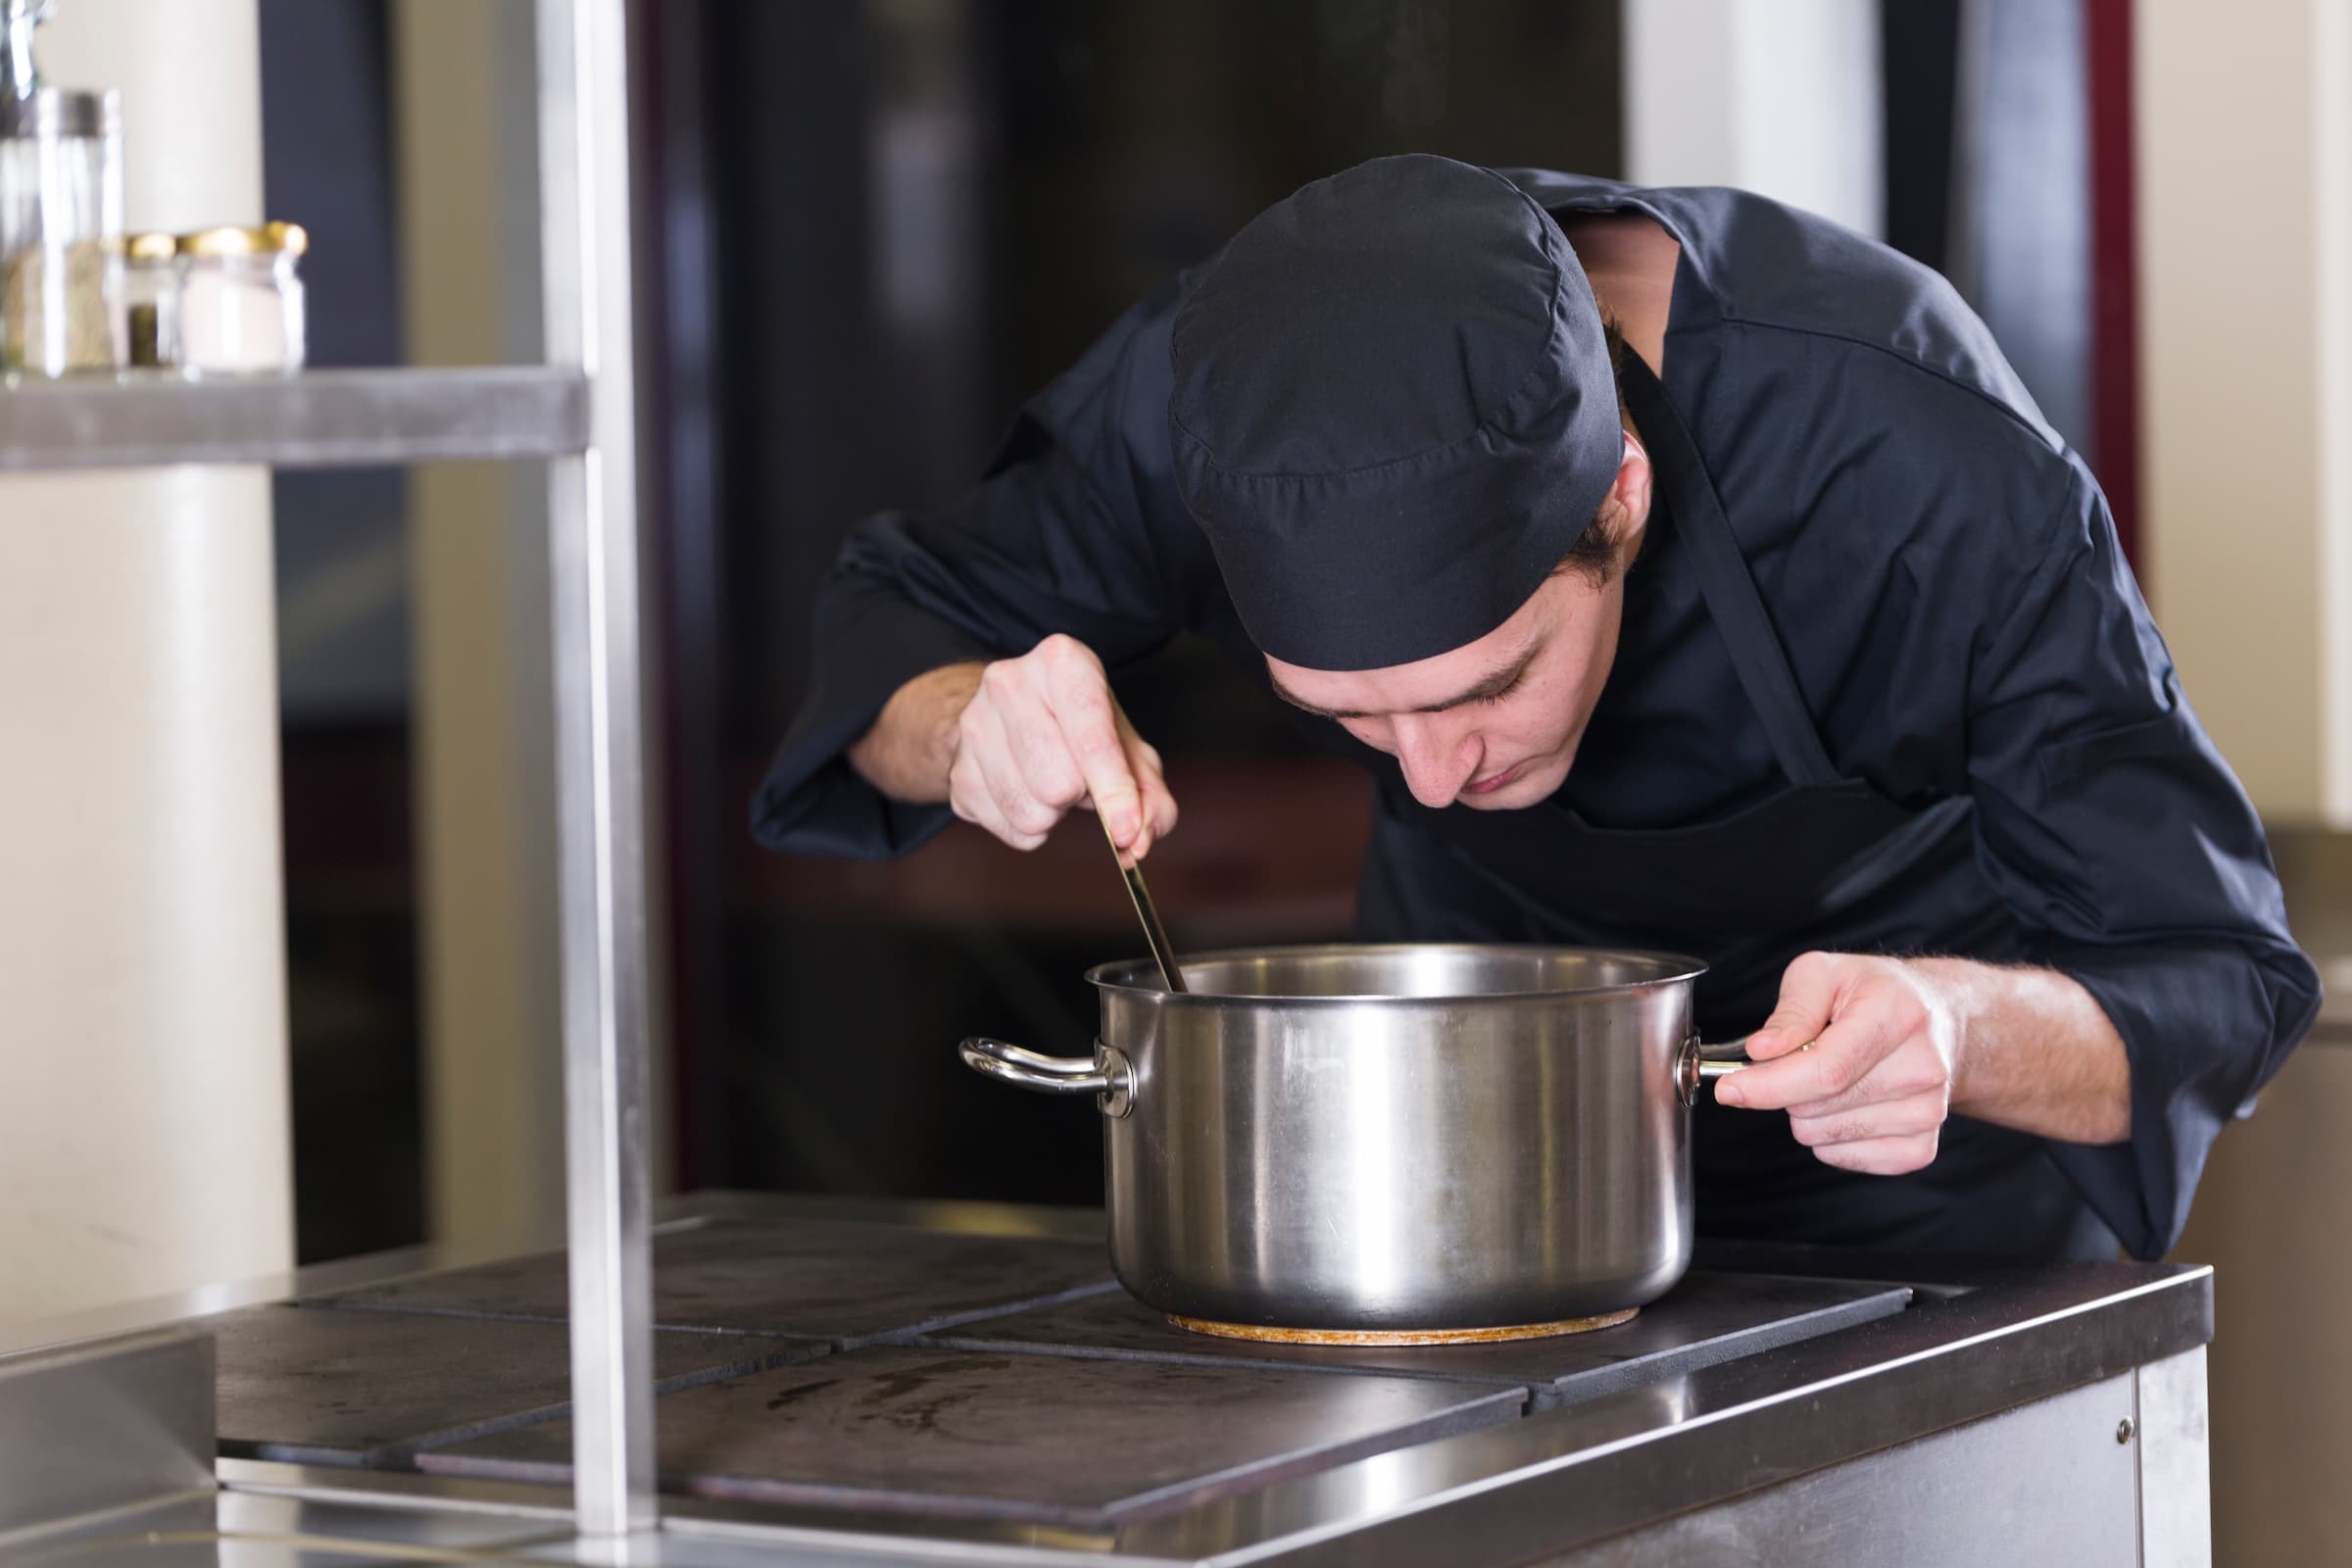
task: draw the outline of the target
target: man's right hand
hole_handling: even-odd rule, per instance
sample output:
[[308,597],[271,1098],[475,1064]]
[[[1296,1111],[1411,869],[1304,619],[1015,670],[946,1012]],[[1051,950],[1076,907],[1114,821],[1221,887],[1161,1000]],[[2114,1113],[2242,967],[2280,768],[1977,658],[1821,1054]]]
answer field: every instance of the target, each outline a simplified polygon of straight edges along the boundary
[[1139,858],[1175,825],[1178,816],[1157,751],[1140,738],[1113,700],[1102,664],[1090,648],[1058,633],[1019,658],[933,671],[904,685],[849,755],[854,767],[884,793],[906,800],[947,801],[957,816],[1023,850],[1036,848],[1067,810],[1091,801],[1119,846]]

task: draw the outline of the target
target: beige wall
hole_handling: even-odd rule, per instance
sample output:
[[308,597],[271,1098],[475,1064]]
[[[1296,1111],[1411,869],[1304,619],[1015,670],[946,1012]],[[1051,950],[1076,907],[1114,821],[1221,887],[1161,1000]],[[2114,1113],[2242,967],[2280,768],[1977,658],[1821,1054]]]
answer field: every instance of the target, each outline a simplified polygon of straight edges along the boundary
[[2352,826],[2352,8],[2338,0],[2146,0],[2135,12],[2146,578],[2154,607],[2194,703],[2266,816]]
[[2337,1491],[2352,1465],[2352,1358],[2335,1306],[2352,1296],[2352,1253],[2342,1246],[2344,1194],[2352,1191],[2352,1142],[2344,1131],[2352,1110],[2352,1034],[2339,1024],[2300,1047],[2265,1094],[2255,1119],[2226,1131],[2210,1162],[2178,1258],[2215,1266],[2217,1330],[2209,1360],[2216,1563],[2291,1565],[2352,1562],[2352,1512]]
[[[0,1319],[45,1315],[283,1268],[292,1261],[270,498],[264,471],[192,468],[0,480]],[[180,228],[262,218],[256,0],[74,0],[43,33],[42,63],[54,81],[121,88],[125,111],[126,218],[131,225]]]
[[[2352,826],[2352,9],[2338,0],[2144,0],[2135,8],[2145,582],[2192,701],[2272,825]],[[2352,1560],[2352,1518],[2338,1493],[2352,1450],[2352,1349],[2332,1318],[2352,1280],[2352,1258],[2339,1244],[2352,1166],[2352,1035],[2335,1019],[2296,1051],[2247,1122],[2228,1128],[2214,1151],[2179,1258],[2216,1266],[2217,1336],[2210,1354],[2216,1562],[2312,1565]],[[2323,960],[2346,950],[2347,843],[2336,832],[2274,833],[2297,936]]]
[[[416,680],[414,717],[429,1233],[437,1240],[561,1233],[564,1213],[563,1116],[556,950],[551,694],[541,471],[525,466],[466,465],[422,468],[412,475],[410,552]],[[537,178],[530,136],[533,70],[527,6],[401,0],[392,9],[394,120],[401,179],[401,265],[409,359],[419,364],[478,364],[538,358],[540,305],[533,235]]]
[[[546,476],[534,464],[423,467],[413,476],[409,558],[416,664],[414,723],[424,1029],[425,1135],[430,1234],[438,1241],[561,1234],[565,1213]],[[394,0],[392,97],[401,180],[403,303],[411,361],[421,364],[523,363],[543,359],[532,25],[523,0]],[[668,1188],[665,1054],[656,1043],[651,1058],[656,1190]],[[649,910],[650,989],[660,1018],[660,918]]]

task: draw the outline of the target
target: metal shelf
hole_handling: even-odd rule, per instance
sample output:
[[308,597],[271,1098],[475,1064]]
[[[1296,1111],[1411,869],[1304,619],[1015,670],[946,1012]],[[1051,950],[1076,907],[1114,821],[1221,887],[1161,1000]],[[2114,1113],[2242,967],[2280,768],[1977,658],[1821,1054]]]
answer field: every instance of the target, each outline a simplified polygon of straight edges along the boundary
[[186,464],[265,464],[280,466],[367,466],[470,459],[511,460],[578,454],[591,444],[590,383],[577,368],[538,367],[334,370],[263,377],[192,377],[171,372],[133,372],[106,378],[12,381],[0,389],[0,470],[63,469]]
[[[549,367],[325,371],[268,377],[190,377],[168,371],[0,384],[0,472],[178,465],[381,466],[463,459],[548,459],[550,610],[555,655],[556,814],[560,902],[574,1527],[582,1538],[620,1538],[656,1528],[643,768],[632,314],[627,0],[534,0],[542,303]],[[599,1544],[592,1560],[625,1560],[621,1547]]]

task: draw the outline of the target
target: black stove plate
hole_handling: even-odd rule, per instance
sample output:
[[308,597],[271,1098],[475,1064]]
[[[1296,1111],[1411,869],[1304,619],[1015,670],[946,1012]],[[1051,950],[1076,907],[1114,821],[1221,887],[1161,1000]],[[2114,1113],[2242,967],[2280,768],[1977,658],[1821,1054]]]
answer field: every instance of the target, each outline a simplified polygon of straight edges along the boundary
[[[969,1318],[1115,1289],[1102,1244],[1031,1237],[968,1235],[858,1222],[805,1219],[770,1222],[723,1219],[655,1236],[655,1314],[659,1326],[816,1339],[846,1347],[953,1324]],[[308,1304],[564,1320],[567,1309],[565,1258],[555,1252],[313,1298]]]
[[966,1349],[1374,1373],[1526,1386],[1536,1409],[1571,1403],[1789,1344],[1900,1311],[1910,1298],[1907,1287],[1785,1276],[1691,1273],[1664,1298],[1620,1326],[1550,1339],[1450,1347],[1326,1348],[1221,1339],[1182,1330],[1122,1292],[971,1322],[950,1331],[925,1335],[922,1343]]
[[[556,1415],[568,1396],[568,1339],[563,1325],[432,1314],[322,1311],[279,1303],[223,1314],[201,1324],[217,1341],[220,1451],[224,1455],[305,1463],[382,1466],[401,1462],[414,1449]],[[656,1377],[672,1386],[826,1353],[823,1345],[737,1335],[666,1332],[655,1335]]]
[[[967,1352],[919,1346],[867,1348],[666,1394],[656,1400],[660,1462],[665,1488],[715,1497],[1094,1528],[1195,1503],[1397,1447],[1515,1419],[1525,1391],[1444,1381],[1176,1361]],[[507,1431],[418,1455],[419,1466],[433,1473],[552,1482],[568,1477],[571,1427],[560,1420]]]

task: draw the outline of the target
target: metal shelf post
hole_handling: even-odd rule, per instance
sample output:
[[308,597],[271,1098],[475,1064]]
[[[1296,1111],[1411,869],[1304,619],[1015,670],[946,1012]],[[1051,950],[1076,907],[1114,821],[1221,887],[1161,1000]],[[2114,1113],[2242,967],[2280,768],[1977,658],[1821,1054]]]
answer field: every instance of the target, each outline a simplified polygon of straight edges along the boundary
[[554,604],[572,1398],[576,1529],[584,1536],[617,1537],[655,1524],[642,780],[624,0],[537,0],[546,334],[550,361],[586,375],[591,397],[587,450],[552,464],[550,524]]

